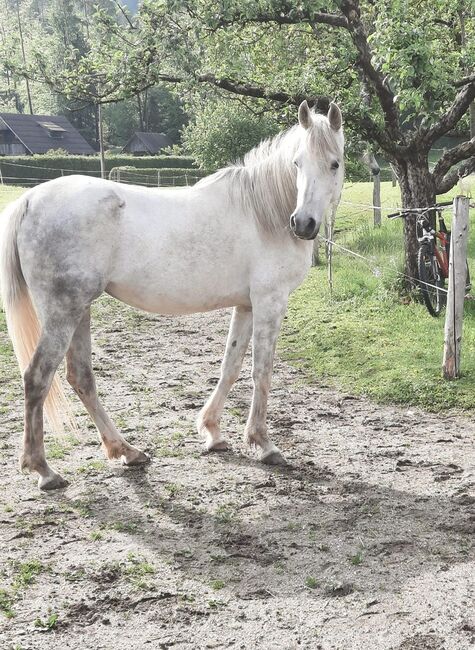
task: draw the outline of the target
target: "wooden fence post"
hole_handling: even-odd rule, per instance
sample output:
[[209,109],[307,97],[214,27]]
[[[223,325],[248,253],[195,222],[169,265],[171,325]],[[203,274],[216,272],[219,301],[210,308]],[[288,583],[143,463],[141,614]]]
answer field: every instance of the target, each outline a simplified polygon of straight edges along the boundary
[[380,172],[378,168],[378,172],[373,172],[373,202],[374,222],[374,226],[378,227],[381,226],[381,181]]
[[450,249],[449,279],[446,312],[443,362],[442,368],[444,379],[454,379],[460,377],[460,365],[464,301],[466,285],[467,244],[469,220],[469,198],[462,196],[457,196],[454,200],[454,211],[452,225]]
[[318,266],[320,262],[320,251],[319,253],[320,245],[320,241],[318,236],[317,236],[314,241],[313,245],[312,262],[312,266]]
[[361,159],[368,166],[373,182],[373,199],[372,203],[373,207],[374,226],[378,228],[381,224],[381,192],[380,185],[381,181],[380,174],[380,167],[372,151],[368,149]]

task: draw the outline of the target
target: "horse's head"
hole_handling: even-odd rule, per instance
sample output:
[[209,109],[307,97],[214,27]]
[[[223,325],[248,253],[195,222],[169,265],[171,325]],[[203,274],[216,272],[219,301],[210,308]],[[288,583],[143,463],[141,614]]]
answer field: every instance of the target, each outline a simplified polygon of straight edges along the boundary
[[330,208],[338,203],[342,188],[344,176],[344,163],[343,159],[344,141],[341,112],[337,104],[331,103],[327,115],[319,115],[310,110],[305,100],[299,107],[298,115],[301,134],[300,143],[292,162],[297,166],[297,205],[290,219],[290,226],[295,235],[303,239],[311,239],[315,238],[326,213]]

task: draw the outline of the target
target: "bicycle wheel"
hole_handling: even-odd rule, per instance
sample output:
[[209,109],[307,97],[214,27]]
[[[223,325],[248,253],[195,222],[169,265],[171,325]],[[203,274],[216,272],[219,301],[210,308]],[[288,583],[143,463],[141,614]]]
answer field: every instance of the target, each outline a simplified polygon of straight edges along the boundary
[[429,312],[432,316],[439,316],[445,304],[445,292],[440,290],[444,288],[444,281],[437,259],[433,254],[430,245],[426,244],[422,244],[419,249],[418,254],[418,263],[419,283],[423,300]]

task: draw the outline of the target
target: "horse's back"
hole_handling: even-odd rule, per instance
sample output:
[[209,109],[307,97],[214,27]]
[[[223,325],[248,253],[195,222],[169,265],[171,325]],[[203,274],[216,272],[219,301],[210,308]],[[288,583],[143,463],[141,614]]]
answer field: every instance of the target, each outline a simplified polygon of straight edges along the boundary
[[[152,189],[118,184],[110,181],[82,176],[69,176],[45,183],[30,192],[27,212],[18,234],[18,247],[27,285],[45,292],[55,286],[57,291],[73,294],[83,288],[91,300],[104,291],[131,305],[153,312],[171,314],[203,311],[234,305],[249,305],[252,290],[266,291],[283,282],[297,285],[306,270],[296,246],[289,238],[264,236],[254,219],[234,202],[225,182],[182,189]],[[297,281],[289,279],[295,265],[298,276]]]

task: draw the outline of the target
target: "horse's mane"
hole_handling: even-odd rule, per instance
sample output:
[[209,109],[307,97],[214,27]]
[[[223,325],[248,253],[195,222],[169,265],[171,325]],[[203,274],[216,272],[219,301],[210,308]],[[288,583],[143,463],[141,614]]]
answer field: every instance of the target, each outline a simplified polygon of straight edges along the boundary
[[335,135],[325,115],[313,115],[313,126],[305,131],[296,125],[271,139],[265,140],[245,155],[243,160],[219,170],[198,182],[195,187],[205,187],[215,183],[228,182],[230,197],[233,203],[238,203],[245,212],[252,214],[260,226],[267,232],[274,232],[287,225],[291,214],[295,208],[297,196],[296,179],[296,169],[292,162],[302,137],[307,137],[307,144],[322,164],[327,164],[330,158],[337,158],[342,154]]

